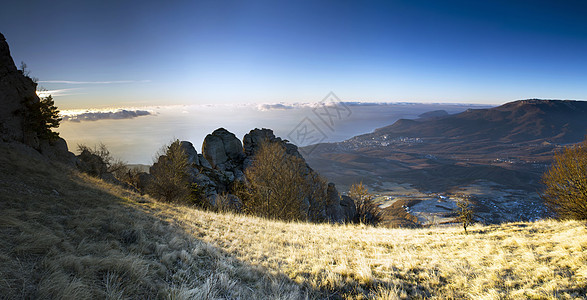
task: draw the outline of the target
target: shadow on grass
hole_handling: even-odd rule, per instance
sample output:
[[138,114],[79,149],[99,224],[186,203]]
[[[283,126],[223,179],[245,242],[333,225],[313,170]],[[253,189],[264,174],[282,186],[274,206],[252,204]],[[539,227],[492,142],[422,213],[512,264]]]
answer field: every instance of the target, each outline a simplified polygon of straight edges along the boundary
[[26,298],[83,298],[188,299],[239,298],[244,299],[266,298],[281,299],[322,298],[323,292],[298,284],[283,274],[241,261],[230,254],[185,232],[176,224],[158,217],[160,205],[156,203],[138,203],[139,196],[108,185],[52,163],[9,153],[0,157],[0,282],[1,298],[11,299]]
[[[0,146],[0,280],[1,298],[11,299],[26,298],[56,298],[79,299],[109,298],[154,299],[304,299],[308,298],[329,299],[341,299],[350,295],[371,297],[379,288],[393,290],[392,278],[341,286],[313,286],[308,279],[296,282],[283,273],[247,262],[185,230],[166,204],[158,203],[56,164],[8,151]],[[418,284],[416,278],[419,272],[403,272],[397,271],[393,277],[398,279],[407,276],[402,288],[410,294],[431,295]],[[300,274],[302,278],[309,279],[313,274]]]

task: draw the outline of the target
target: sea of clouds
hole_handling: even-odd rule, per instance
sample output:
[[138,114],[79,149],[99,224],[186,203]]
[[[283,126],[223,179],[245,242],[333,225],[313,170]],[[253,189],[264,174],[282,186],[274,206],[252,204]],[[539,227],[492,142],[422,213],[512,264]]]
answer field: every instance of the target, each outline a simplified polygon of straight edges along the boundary
[[332,142],[341,141],[357,135],[370,132],[377,128],[389,125],[402,118],[414,119],[423,113],[435,110],[445,110],[450,113],[458,113],[470,108],[482,108],[487,106],[468,104],[415,103],[329,102],[327,103],[276,103],[254,104],[184,105],[125,108],[93,109],[63,111],[62,116],[64,121],[58,129],[60,135],[67,140],[70,150],[74,152],[78,144],[94,145],[101,142],[107,145],[113,154],[130,163],[150,164],[158,150],[174,139],[191,141],[199,152],[205,136],[218,128],[222,127],[232,132],[241,140],[246,133],[255,128],[269,128],[274,130],[275,134],[304,147],[310,140],[299,140],[295,134],[301,129],[319,131],[322,142]]

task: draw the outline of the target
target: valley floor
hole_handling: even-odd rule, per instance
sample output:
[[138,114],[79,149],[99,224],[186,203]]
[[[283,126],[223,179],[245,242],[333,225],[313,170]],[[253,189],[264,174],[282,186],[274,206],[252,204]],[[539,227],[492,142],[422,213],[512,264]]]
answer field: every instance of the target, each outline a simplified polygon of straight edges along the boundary
[[352,225],[285,223],[240,215],[205,212],[186,207],[159,203],[43,160],[33,155],[26,156],[12,147],[0,144],[0,278],[0,298],[135,299],[300,299],[308,298],[452,299],[584,299],[587,292],[587,222],[544,221],[473,227],[467,235],[458,227],[423,229],[391,229]]

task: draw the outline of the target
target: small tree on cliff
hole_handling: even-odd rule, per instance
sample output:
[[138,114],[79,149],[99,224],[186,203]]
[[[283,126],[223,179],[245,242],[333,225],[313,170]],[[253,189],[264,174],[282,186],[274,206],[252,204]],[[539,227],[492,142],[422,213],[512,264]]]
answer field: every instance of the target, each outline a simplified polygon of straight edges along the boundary
[[[23,117],[23,124],[24,136],[26,137],[31,133],[36,134],[37,137],[44,140],[54,141],[59,138],[59,133],[53,131],[52,128],[58,128],[62,119],[59,116],[59,111],[55,104],[51,95],[39,98],[32,96],[25,97],[22,101],[23,108],[14,113]],[[30,76],[30,71],[25,63],[21,61],[21,67],[20,72],[27,78],[36,83],[39,79]],[[47,92],[44,88],[39,90],[43,92]]]
[[587,220],[587,136],[585,141],[578,145],[565,148],[562,152],[555,154],[553,163],[547,172],[544,173],[542,180],[545,188],[541,196],[549,210],[562,219],[568,219]]
[[57,139],[59,137],[59,133],[52,131],[53,128],[58,128],[62,119],[59,116],[59,109],[55,106],[54,101],[51,95],[48,96],[41,98],[39,102],[34,98],[25,98],[23,102],[25,108],[24,111],[19,111],[23,116],[25,131],[36,133],[39,138],[52,141]]

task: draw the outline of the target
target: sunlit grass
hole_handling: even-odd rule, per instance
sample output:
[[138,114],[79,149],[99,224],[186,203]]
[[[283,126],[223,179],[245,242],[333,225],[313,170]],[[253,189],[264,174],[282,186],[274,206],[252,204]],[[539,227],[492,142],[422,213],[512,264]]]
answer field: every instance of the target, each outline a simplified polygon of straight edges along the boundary
[[300,284],[327,291],[332,296],[382,298],[392,297],[407,298],[484,298],[488,299],[511,298],[582,298],[587,291],[587,232],[585,222],[572,222],[543,221],[532,223],[512,223],[499,226],[474,226],[466,236],[461,228],[413,229],[390,229],[354,226],[312,225],[300,223],[284,223],[236,215],[222,215],[193,211],[183,208],[166,208],[173,210],[166,213],[188,232],[231,253],[241,260],[264,266],[273,271],[284,273]]

